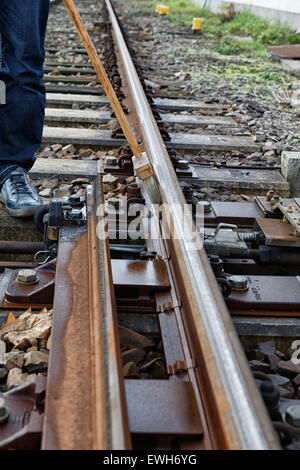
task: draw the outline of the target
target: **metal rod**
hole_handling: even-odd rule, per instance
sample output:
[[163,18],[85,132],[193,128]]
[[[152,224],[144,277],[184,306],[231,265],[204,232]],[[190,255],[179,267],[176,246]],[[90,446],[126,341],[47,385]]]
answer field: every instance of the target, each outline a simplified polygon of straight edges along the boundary
[[45,247],[44,243],[40,242],[33,242],[13,241],[0,241],[0,254],[33,254],[37,253],[37,252],[45,249]]

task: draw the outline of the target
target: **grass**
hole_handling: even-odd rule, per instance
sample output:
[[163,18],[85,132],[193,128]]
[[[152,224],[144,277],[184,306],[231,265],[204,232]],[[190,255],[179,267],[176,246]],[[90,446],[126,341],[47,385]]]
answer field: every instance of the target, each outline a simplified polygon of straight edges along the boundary
[[[293,33],[289,27],[282,25],[278,22],[270,22],[266,19],[255,16],[249,12],[246,11],[237,13],[230,21],[223,23],[223,34],[238,34],[252,37],[256,41],[263,45],[268,45],[277,44],[283,41],[294,43],[300,41],[300,36]],[[213,28],[209,28],[211,33],[215,34],[217,31]]]
[[208,9],[204,9],[200,8],[196,5],[190,0],[163,0],[159,2],[155,1],[140,1],[130,0],[131,2],[136,4],[139,7],[150,12],[155,12],[155,8],[157,4],[162,4],[166,5],[170,7],[170,15],[163,16],[169,20],[177,26],[191,26],[194,17],[213,18],[215,15],[211,13]]
[[[170,15],[163,16],[177,26],[186,27],[191,27],[194,16],[203,18],[203,32],[209,38],[218,38],[218,45],[212,45],[212,49],[223,54],[252,53],[262,56],[267,54],[266,46],[282,43],[295,43],[300,42],[300,35],[296,34],[287,26],[279,24],[279,22],[270,22],[266,19],[260,18],[246,11],[233,14],[228,21],[223,21],[227,14],[214,14],[207,9],[203,9],[196,5],[190,0],[164,0],[160,2],[154,1],[142,2],[131,0],[131,2],[136,4],[139,8],[146,9],[154,14],[157,3],[162,3],[170,7]],[[243,37],[251,36],[253,42],[232,39],[231,35],[237,35]]]
[[290,81],[289,75],[283,75],[281,70],[273,71],[263,64],[255,65],[226,64],[221,68],[217,65],[210,64],[207,68],[193,74],[192,81],[195,88],[202,88],[205,84],[212,86],[216,83],[220,86],[225,85],[229,85],[232,89],[237,91],[241,94],[250,94],[255,90],[260,91],[267,99],[281,92],[284,86],[288,85]]
[[[163,21],[167,20],[176,26],[185,28],[191,31],[191,27],[194,17],[201,17],[203,21],[203,44],[206,50],[214,51],[223,56],[236,56],[234,61],[228,58],[228,63],[221,60],[209,61],[207,66],[199,67],[199,72],[194,73],[192,80],[193,84],[200,87],[205,81],[210,82],[227,83],[234,89],[238,90],[242,93],[250,93],[254,90],[261,89],[266,96],[270,95],[270,89],[275,90],[282,88],[283,81],[288,85],[292,80],[290,75],[282,70],[280,66],[269,60],[268,46],[285,43],[295,43],[300,42],[300,36],[292,31],[289,27],[278,22],[272,22],[254,15],[247,11],[236,13],[230,4],[224,4],[220,14],[213,13],[207,9],[203,9],[196,5],[190,0],[174,0],[150,1],[127,0],[140,9],[157,16],[154,9],[159,2],[170,7],[170,14],[159,18]],[[199,43],[189,49],[186,54],[195,58],[200,57]]]

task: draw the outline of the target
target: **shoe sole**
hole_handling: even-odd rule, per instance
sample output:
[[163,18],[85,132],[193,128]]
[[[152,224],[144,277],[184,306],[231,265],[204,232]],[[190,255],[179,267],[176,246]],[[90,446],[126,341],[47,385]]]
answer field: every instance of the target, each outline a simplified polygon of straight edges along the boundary
[[2,202],[4,204],[7,211],[10,216],[17,218],[22,218],[33,217],[38,209],[42,206],[41,205],[37,206],[24,207],[24,208],[13,210],[15,209],[10,209],[6,207],[5,202],[3,197],[0,192],[0,202]]

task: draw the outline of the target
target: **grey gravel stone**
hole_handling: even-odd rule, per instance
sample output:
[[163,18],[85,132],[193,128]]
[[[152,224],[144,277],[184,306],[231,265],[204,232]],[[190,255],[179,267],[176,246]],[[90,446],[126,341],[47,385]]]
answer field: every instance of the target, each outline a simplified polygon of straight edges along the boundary
[[24,353],[21,351],[12,351],[14,352],[5,353],[4,356],[1,361],[4,368],[9,371],[12,369],[16,368],[20,368],[23,366],[24,360]]
[[289,361],[279,361],[278,366],[278,370],[280,374],[284,376],[292,379],[296,377],[299,373],[300,375],[300,364],[294,364],[291,360]]
[[31,374],[32,373],[42,372],[46,370],[48,366],[49,356],[47,353],[40,351],[30,351],[30,352],[24,354],[24,367],[27,372]]
[[0,383],[5,383],[8,375],[8,370],[2,367],[0,367]]
[[259,371],[267,373],[270,372],[270,365],[264,362],[256,360],[252,360],[248,363],[250,364],[250,368],[254,371]]

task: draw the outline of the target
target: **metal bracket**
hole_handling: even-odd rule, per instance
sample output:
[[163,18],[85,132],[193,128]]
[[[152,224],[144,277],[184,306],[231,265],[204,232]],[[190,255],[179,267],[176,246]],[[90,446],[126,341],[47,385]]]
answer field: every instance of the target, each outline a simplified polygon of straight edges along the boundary
[[9,411],[9,416],[5,423],[0,424],[0,450],[39,450],[41,439],[43,423],[43,412],[47,378],[44,376],[38,376],[32,381],[26,383],[14,389],[4,393],[0,393],[0,398],[4,399],[5,405]]
[[300,236],[300,209],[296,205],[290,204],[288,206],[284,206],[281,202],[279,202],[274,206],[279,209],[283,215],[283,222],[291,224],[294,230],[294,235],[296,236]]

